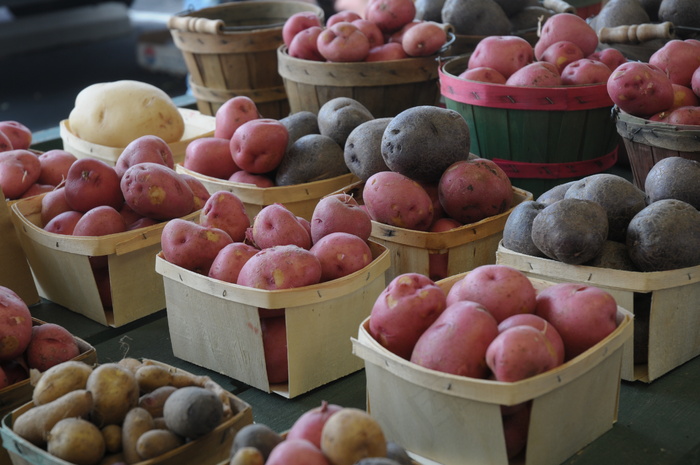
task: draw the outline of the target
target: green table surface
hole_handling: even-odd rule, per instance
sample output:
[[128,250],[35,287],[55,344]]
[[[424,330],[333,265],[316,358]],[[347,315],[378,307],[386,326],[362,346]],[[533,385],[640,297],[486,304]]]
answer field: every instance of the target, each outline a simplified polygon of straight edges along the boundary
[[[683,465],[700,463],[700,356],[680,366],[652,383],[621,381],[618,420],[610,430],[564,462],[567,465],[627,465]],[[116,361],[125,356],[154,359],[194,373],[208,375],[229,391],[252,406],[254,422],[266,424],[278,432],[286,431],[302,413],[321,404],[322,400],[348,407],[366,408],[366,390],[364,369],[289,400],[274,393],[269,394],[223,375],[189,363],[174,356],[169,335],[166,309],[120,327],[107,327],[46,300],[38,304],[30,307],[33,316],[42,320],[61,324],[74,334],[94,346],[100,363]],[[47,130],[35,137],[37,151],[61,147],[58,130]],[[615,166],[612,172],[631,178],[629,167]]]

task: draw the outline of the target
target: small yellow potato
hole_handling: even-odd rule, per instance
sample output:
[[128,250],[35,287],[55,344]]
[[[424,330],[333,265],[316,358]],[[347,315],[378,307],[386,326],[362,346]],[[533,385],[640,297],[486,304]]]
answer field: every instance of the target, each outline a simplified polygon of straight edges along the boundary
[[153,429],[142,434],[138,439],[136,445],[136,450],[141,459],[146,460],[157,457],[179,447],[185,443],[185,439],[169,430],[163,429]]
[[172,381],[172,374],[170,370],[162,366],[156,365],[143,365],[136,370],[135,375],[137,381],[141,392],[151,392],[160,387],[171,385]]
[[386,457],[386,440],[381,427],[376,420],[363,410],[355,408],[343,408],[330,416],[322,428],[321,439],[321,449],[332,465],[352,465],[363,458],[374,457]]
[[97,465],[105,454],[105,444],[101,431],[90,421],[79,418],[64,418],[56,423],[50,431],[47,440],[47,451],[54,456],[77,465]]
[[137,442],[140,436],[146,432],[154,429],[154,424],[153,417],[145,409],[138,407],[134,407],[127,413],[122,426],[122,451],[126,464],[132,464],[141,461],[140,457],[137,451]]
[[32,400],[36,406],[42,405],[56,399],[69,392],[79,389],[85,389],[88,376],[92,373],[93,368],[85,363],[77,361],[66,361],[50,368],[43,372],[34,387]]
[[110,424],[104,427],[101,430],[105,443],[106,451],[111,454],[116,454],[122,450],[122,429],[121,425]]
[[260,451],[254,447],[244,447],[237,450],[230,460],[229,465],[264,465],[265,459]]
[[133,358],[129,357],[125,357],[117,362],[118,364],[127,368],[135,374],[136,372],[143,364],[140,360]]
[[95,368],[88,378],[85,388],[93,394],[94,404],[91,414],[91,419],[99,428],[111,424],[121,424],[129,410],[138,405],[139,393],[139,388],[134,374],[128,369],[116,363],[105,363]]

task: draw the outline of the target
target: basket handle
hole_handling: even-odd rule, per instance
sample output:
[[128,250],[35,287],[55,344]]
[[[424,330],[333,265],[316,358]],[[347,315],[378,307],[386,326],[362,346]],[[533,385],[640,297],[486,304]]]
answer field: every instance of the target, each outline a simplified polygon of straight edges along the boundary
[[223,33],[225,22],[220,19],[212,20],[214,19],[203,18],[188,16],[171,16],[168,21],[168,28],[185,32],[190,32],[210,34],[219,34]]
[[542,4],[543,7],[556,12],[557,13],[569,13],[576,14],[576,8],[570,4],[563,0],[544,0]]
[[605,43],[622,43],[633,44],[648,41],[654,39],[671,39],[675,36],[672,22],[665,22],[656,24],[648,23],[633,25],[626,25],[609,28],[605,26],[598,31],[599,41]]

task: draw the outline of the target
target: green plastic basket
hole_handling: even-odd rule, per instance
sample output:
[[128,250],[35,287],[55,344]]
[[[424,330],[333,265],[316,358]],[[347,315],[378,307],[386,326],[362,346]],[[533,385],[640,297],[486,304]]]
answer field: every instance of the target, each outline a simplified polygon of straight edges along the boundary
[[613,104],[608,95],[605,84],[577,86],[541,87],[518,87],[472,81],[457,77],[467,68],[469,56],[465,55],[451,59],[441,64],[439,74],[441,91],[446,107],[460,113],[469,125],[471,141],[470,151],[481,157],[493,160],[506,171],[514,185],[532,193],[536,199],[540,194],[557,185],[593,174],[604,172],[616,163],[619,139],[612,110]]

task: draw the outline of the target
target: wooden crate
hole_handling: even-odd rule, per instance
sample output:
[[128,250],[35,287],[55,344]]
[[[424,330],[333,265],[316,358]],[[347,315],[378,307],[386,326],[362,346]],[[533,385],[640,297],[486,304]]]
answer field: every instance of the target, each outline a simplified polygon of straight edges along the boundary
[[[369,314],[376,299],[385,287],[384,273],[389,268],[389,253],[378,244],[370,244],[374,259],[370,265],[348,276],[324,283],[287,290],[268,291],[223,282],[184,269],[168,262],[159,255],[156,262],[156,270],[164,276],[169,330],[174,354],[179,358],[229,376],[266,392],[273,392],[284,397],[291,398],[361,369],[363,363],[351,354],[350,337],[355,334],[357,326]],[[265,365],[259,309],[285,309],[289,380],[285,385],[270,385]]]
[[[0,418],[32,400],[33,388],[30,382],[29,378],[23,380],[0,390]],[[97,356],[95,348],[85,341],[75,336],[74,337],[79,349],[79,355],[73,358],[72,360],[84,362],[89,365],[93,365],[97,363]],[[2,448],[0,451],[0,465],[8,465],[12,463],[10,456],[6,449]],[[32,318],[34,326],[45,324],[45,322],[36,318]]]
[[[3,265],[0,269],[0,285],[12,290],[29,306],[38,303],[40,299],[26,256],[21,245],[11,218],[10,202],[4,201],[0,207],[0,261]],[[4,195],[0,186],[0,195],[4,200]]]
[[[237,432],[245,426],[253,423],[252,407],[232,394],[229,394],[229,401],[235,413],[232,417],[227,419],[211,432],[195,440],[190,441],[181,446],[154,459],[137,462],[137,465],[187,465],[195,463],[199,465],[215,465],[229,457],[233,440]],[[51,455],[43,449],[16,435],[12,430],[12,423],[17,417],[27,410],[33,407],[33,402],[29,402],[3,416],[0,434],[3,440],[3,445],[8,452],[13,465],[70,465],[69,463]],[[163,363],[152,361],[175,372],[185,372]]]
[[316,205],[321,198],[329,194],[352,184],[356,182],[358,178],[352,174],[348,174],[328,179],[290,186],[278,186],[266,188],[261,188],[250,184],[233,182],[204,175],[188,169],[177,163],[176,168],[177,172],[190,175],[202,182],[210,194],[219,191],[227,191],[236,194],[245,205],[247,215],[252,220],[263,207],[276,203],[281,203],[297,216],[310,220]]
[[[78,158],[96,158],[110,165],[114,166],[124,147],[111,147],[92,143],[79,138],[71,132],[69,120],[65,119],[60,122],[59,131],[63,145],[63,149],[73,154]],[[215,117],[206,115],[194,110],[180,108],[179,110],[185,122],[185,131],[180,141],[169,144],[175,163],[184,162],[186,148],[193,140],[204,137],[213,137],[215,125]]]
[[[580,265],[571,265],[554,260],[526,255],[507,249],[501,243],[497,251],[497,263],[507,265],[520,270],[529,276],[554,282],[578,282],[602,288],[614,296],[618,304],[635,314],[635,337],[625,349],[622,376],[622,380],[651,382],[700,354],[700,313],[697,308],[700,297],[700,266],[660,272],[641,272],[617,270]],[[640,329],[648,327],[648,334]]]
[[[352,340],[354,353],[365,360],[367,383],[367,409],[377,419],[387,436],[408,448],[419,462],[428,464],[457,465],[508,465],[502,421],[501,405],[512,406],[531,400],[531,412],[526,450],[523,465],[557,465],[609,430],[617,419],[623,344],[632,337],[632,314],[618,306],[618,328],[605,339],[574,359],[552,370],[521,381],[510,383],[452,375],[421,367],[391,353],[370,336],[368,331],[369,317],[360,325],[357,339]],[[446,291],[465,274],[461,274],[437,282]],[[552,283],[532,279],[536,288],[540,289]]]
[[[513,187],[513,207],[506,212],[444,232],[427,232],[407,229],[372,221],[371,239],[389,249],[391,256],[391,266],[387,274],[387,282],[404,273],[415,272],[429,276],[431,255],[447,255],[447,277],[470,270],[478,266],[495,263],[496,258],[495,254],[499,243],[502,238],[505,222],[515,206],[522,202],[533,198],[532,193]],[[357,182],[341,192],[351,194],[361,204],[364,182]]]
[[[162,281],[154,269],[156,255],[161,249],[160,239],[165,222],[148,227],[116,234],[92,237],[82,236],[67,236],[43,231],[40,216],[42,195],[18,201],[11,206],[12,217],[20,242],[29,262],[40,296],[105,325],[120,326],[165,308],[165,297]],[[112,308],[103,307],[98,288],[89,260],[90,256],[107,256],[111,286]],[[200,215],[198,211],[183,218],[190,220],[196,219]]]

